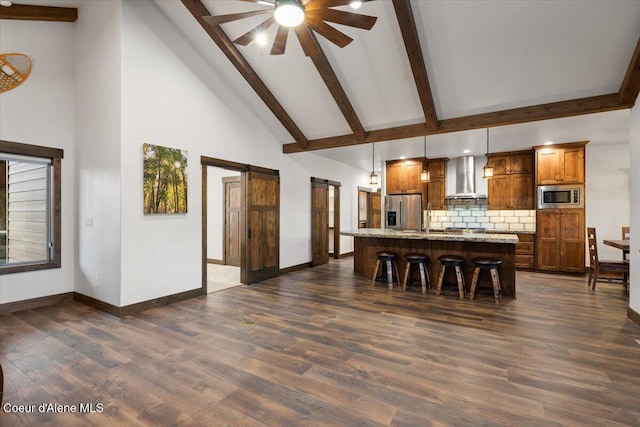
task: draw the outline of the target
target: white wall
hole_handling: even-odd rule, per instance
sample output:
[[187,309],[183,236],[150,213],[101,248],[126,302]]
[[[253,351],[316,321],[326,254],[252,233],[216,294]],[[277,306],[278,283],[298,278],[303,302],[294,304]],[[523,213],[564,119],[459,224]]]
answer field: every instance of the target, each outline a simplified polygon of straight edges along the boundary
[[21,86],[0,94],[0,139],[10,141],[64,149],[64,158],[62,162],[62,241],[61,252],[62,268],[6,275],[0,276],[0,304],[74,291],[74,170],[73,59],[73,24],[66,23],[1,20],[0,25],[0,53],[17,52],[31,56],[33,66],[31,74]]
[[[200,156],[206,156],[256,165],[280,170],[281,193],[280,268],[310,262],[310,176],[320,176],[342,181],[346,188],[356,188],[352,177],[360,172],[341,164],[310,154],[301,154],[295,158],[283,155],[281,145],[246,105],[240,103],[215,71],[183,37],[152,1],[124,1],[123,6],[122,37],[122,113],[121,180],[126,183],[121,194],[122,306],[201,287],[201,177]],[[143,142],[189,150],[189,199],[188,214],[181,216],[142,216],[142,172],[141,147]],[[351,219],[347,201],[344,205],[344,216]],[[343,228],[355,228],[355,222]]]
[[240,172],[230,171],[215,167],[208,167],[207,176],[207,258],[218,260],[222,260],[224,256],[224,236],[223,232],[224,222],[224,186],[222,181],[222,177],[240,176]]
[[75,291],[120,307],[120,138],[120,126],[121,6],[117,1],[83,2],[79,12],[79,18],[75,24],[75,130],[77,161],[76,179],[77,203],[77,248],[75,284]]
[[629,178],[630,184],[629,192],[631,203],[630,209],[631,213],[630,274],[630,284],[629,307],[637,313],[640,313],[640,241],[639,234],[636,230],[640,230],[640,105],[637,104],[640,98],[636,100],[636,106],[631,109],[630,126],[630,155],[631,161]]
[[[629,188],[630,146],[627,140],[618,144],[596,145],[586,144],[586,215],[585,227],[596,227],[598,242],[598,254],[601,259],[622,260],[622,254],[620,250],[602,244],[603,239],[621,239],[621,227],[629,225],[630,217]],[[584,252],[588,255],[588,245]],[[584,265],[589,266],[588,258]]]

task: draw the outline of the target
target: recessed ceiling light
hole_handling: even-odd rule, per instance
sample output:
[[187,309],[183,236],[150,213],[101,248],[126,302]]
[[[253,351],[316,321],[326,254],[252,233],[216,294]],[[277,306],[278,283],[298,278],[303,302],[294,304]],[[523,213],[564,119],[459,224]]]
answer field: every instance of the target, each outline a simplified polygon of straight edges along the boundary
[[552,145],[555,143],[552,141],[548,141],[544,142],[544,144],[545,146]]
[[470,149],[466,149],[462,151],[464,152],[462,153],[467,154],[471,152],[471,151]]
[[406,159],[406,156],[400,156],[401,161],[402,160]]
[[267,36],[262,32],[256,35],[255,39],[259,46],[265,46],[267,43]]
[[351,8],[355,10],[360,9],[360,8],[362,5],[362,1],[360,0],[354,0],[349,3],[349,4]]

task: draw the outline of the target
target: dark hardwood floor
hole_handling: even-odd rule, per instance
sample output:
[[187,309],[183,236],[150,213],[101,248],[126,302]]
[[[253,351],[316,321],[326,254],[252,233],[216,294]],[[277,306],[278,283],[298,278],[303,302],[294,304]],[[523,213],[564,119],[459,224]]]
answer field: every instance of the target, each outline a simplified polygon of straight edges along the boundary
[[[459,300],[456,293],[438,296],[432,290],[424,296],[417,287],[405,292],[383,286],[371,287],[370,281],[353,274],[351,257],[319,267],[298,271],[251,286],[242,286],[120,319],[75,302],[0,316],[0,358],[5,374],[4,405],[35,405],[35,413],[0,413],[1,426],[37,425],[66,426],[119,425],[287,426],[308,425],[349,426],[510,425],[545,426],[640,425],[640,328],[627,318],[627,299],[621,284],[599,283],[596,292],[589,291],[585,278],[518,272],[518,298],[495,304],[491,295],[479,295],[476,300]],[[79,404],[93,403],[94,413],[39,413],[38,404],[60,404],[79,410]]]

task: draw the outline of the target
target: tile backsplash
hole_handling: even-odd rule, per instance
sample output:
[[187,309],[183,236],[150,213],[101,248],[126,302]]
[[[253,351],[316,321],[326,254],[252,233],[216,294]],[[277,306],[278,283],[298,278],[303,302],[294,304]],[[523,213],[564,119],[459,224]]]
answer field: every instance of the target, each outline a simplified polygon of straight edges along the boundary
[[535,231],[536,227],[536,210],[488,210],[487,204],[450,204],[447,210],[433,210],[432,214],[430,228],[439,228],[455,227],[464,228],[481,228],[493,230],[528,231]]

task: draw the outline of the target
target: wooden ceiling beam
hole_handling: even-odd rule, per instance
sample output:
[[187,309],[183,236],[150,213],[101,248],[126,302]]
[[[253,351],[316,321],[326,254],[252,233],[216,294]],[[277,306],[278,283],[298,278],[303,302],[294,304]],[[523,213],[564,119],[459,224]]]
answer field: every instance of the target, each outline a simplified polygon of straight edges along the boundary
[[629,104],[634,105],[640,91],[640,39],[639,39],[622,84],[619,93],[619,102],[622,104]]
[[434,131],[438,129],[438,121],[435,107],[420,43],[419,40],[411,5],[410,0],[393,0],[393,3],[397,19],[413,74],[417,90],[422,106],[426,125],[429,131]]
[[310,31],[311,36],[318,48],[318,54],[311,56],[310,57],[315,66],[337,104],[344,117],[351,129],[356,140],[361,141],[365,139],[365,130],[339,80],[329,62],[329,61],[318,42],[314,34]]
[[304,149],[308,148],[309,141],[297,126],[293,120],[253,69],[241,54],[233,43],[219,26],[209,25],[204,21],[203,17],[212,15],[200,0],[181,0],[184,5],[230,61],[236,68],[285,128],[296,141],[300,148]]
[[0,19],[23,20],[47,21],[66,22],[76,22],[78,15],[77,8],[56,7],[44,6],[35,6],[15,4],[9,7],[0,7]]
[[347,135],[311,140],[308,148],[302,149],[296,144],[283,144],[283,153],[288,154],[299,152],[341,147],[368,143],[389,141],[431,135],[530,122],[575,116],[630,108],[633,103],[620,103],[618,93],[604,95],[518,108],[494,112],[442,120],[437,130],[429,130],[426,123],[416,124],[369,131],[363,141],[357,141],[353,135]]

